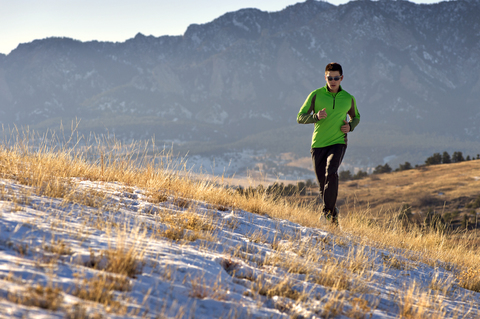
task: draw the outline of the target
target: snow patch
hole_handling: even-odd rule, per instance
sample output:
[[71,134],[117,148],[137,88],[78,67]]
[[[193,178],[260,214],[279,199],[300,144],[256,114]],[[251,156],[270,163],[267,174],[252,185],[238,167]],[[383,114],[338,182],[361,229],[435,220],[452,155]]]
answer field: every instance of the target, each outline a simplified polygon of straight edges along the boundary
[[235,26],[243,29],[247,31],[249,31],[249,28],[243,24],[244,23],[238,22],[234,17],[233,21],[232,21]]

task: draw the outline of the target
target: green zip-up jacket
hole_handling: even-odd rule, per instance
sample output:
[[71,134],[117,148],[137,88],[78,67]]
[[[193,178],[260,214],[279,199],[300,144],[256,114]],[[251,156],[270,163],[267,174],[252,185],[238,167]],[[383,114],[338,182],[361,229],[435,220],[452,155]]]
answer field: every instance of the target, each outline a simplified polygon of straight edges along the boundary
[[[337,144],[347,144],[347,135],[341,131],[341,126],[343,126],[348,114],[350,118],[349,124],[350,126],[350,131],[353,131],[360,121],[360,115],[358,111],[355,98],[340,86],[337,93],[329,92],[326,84],[324,87],[314,90],[307,98],[300,110],[297,116],[297,123],[304,124],[315,123],[312,139],[312,148],[319,148]],[[324,119],[318,120],[312,115],[325,108],[328,116]]]

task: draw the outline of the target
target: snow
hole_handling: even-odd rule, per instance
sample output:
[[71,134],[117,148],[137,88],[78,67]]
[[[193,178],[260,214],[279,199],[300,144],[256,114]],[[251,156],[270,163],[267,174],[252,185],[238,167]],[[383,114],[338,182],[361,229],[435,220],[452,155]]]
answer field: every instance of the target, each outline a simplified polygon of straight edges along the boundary
[[[189,204],[186,209],[176,194],[165,194],[167,200],[156,204],[149,201],[145,190],[116,183],[94,182],[78,178],[70,181],[78,189],[100,192],[109,204],[100,208],[65,202],[61,199],[35,195],[32,189],[7,179],[0,180],[3,191],[0,195],[0,318],[62,318],[79,303],[89,315],[99,314],[106,318],[174,318],[289,318],[294,314],[304,318],[323,318],[333,313],[335,307],[330,302],[336,295],[342,306],[336,313],[336,318],[348,318],[361,308],[367,318],[397,318],[399,314],[398,299],[413,286],[434,297],[435,291],[431,289],[433,277],[449,289],[441,296],[443,309],[449,313],[459,309],[460,317],[475,317],[479,314],[471,309],[471,305],[478,305],[480,294],[456,286],[451,272],[444,269],[438,261],[435,268],[421,262],[422,258],[405,258],[410,254],[396,250],[386,250],[360,244],[356,238],[340,230],[335,234],[323,229],[305,227],[289,221],[183,198]],[[106,257],[96,259],[96,268],[88,267],[101,252],[120,245],[133,248],[143,259],[136,275],[129,278],[131,290],[116,293],[117,300],[128,306],[127,313],[108,312],[100,304],[82,300],[70,293],[81,283],[81,277],[91,278],[106,271]],[[362,266],[367,268],[363,274],[350,274],[351,285],[357,287],[338,291],[310,280],[301,272],[290,272],[281,266],[288,261],[304,264],[301,251],[314,248],[323,259],[352,260],[351,256],[366,256]],[[165,215],[182,216],[196,214],[206,220],[211,220],[216,226],[213,237],[183,242],[176,242],[155,234],[169,227],[163,218]],[[10,297],[17,291],[36,285],[60,287],[63,298],[59,310],[49,310],[12,302]],[[284,296],[266,296],[255,292],[258,287],[289,281],[296,293],[307,292],[307,299],[296,302]],[[54,239],[55,243],[63,242],[69,248],[66,254],[55,254],[46,249]],[[322,263],[315,265],[321,274]],[[395,259],[397,267],[392,266]]]
[[244,23],[238,22],[234,17],[233,21],[232,21],[235,26],[243,29],[246,31],[249,31],[249,28],[243,24]]
[[193,42],[197,45],[199,45],[202,41],[199,36],[195,33],[194,33],[191,38]]

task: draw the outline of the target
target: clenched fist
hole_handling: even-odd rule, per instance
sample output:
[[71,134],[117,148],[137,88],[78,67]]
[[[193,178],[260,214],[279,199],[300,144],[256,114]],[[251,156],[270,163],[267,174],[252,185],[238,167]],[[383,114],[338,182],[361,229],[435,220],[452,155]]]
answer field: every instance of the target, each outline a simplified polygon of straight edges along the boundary
[[345,120],[343,120],[345,124],[341,126],[341,131],[346,134],[346,133],[350,132],[350,127],[349,123]]
[[321,119],[325,119],[327,116],[326,110],[325,108],[321,110],[316,114],[318,119],[320,120]]

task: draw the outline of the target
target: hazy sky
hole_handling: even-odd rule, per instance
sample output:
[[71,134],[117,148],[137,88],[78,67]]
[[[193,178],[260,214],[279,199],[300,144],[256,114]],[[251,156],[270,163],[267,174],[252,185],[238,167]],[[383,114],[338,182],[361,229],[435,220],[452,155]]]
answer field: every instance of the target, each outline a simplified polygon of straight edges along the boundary
[[[182,35],[188,26],[193,23],[201,24],[211,21],[224,13],[250,7],[257,8],[264,11],[279,11],[287,6],[304,1],[292,0],[0,0],[0,53],[8,54],[20,44],[53,36],[62,36],[84,41],[94,40],[120,42],[133,37],[139,32],[144,34],[157,36],[166,35]],[[337,5],[345,3],[349,0],[329,0],[328,2]],[[414,0],[418,3],[436,3],[440,0]]]

